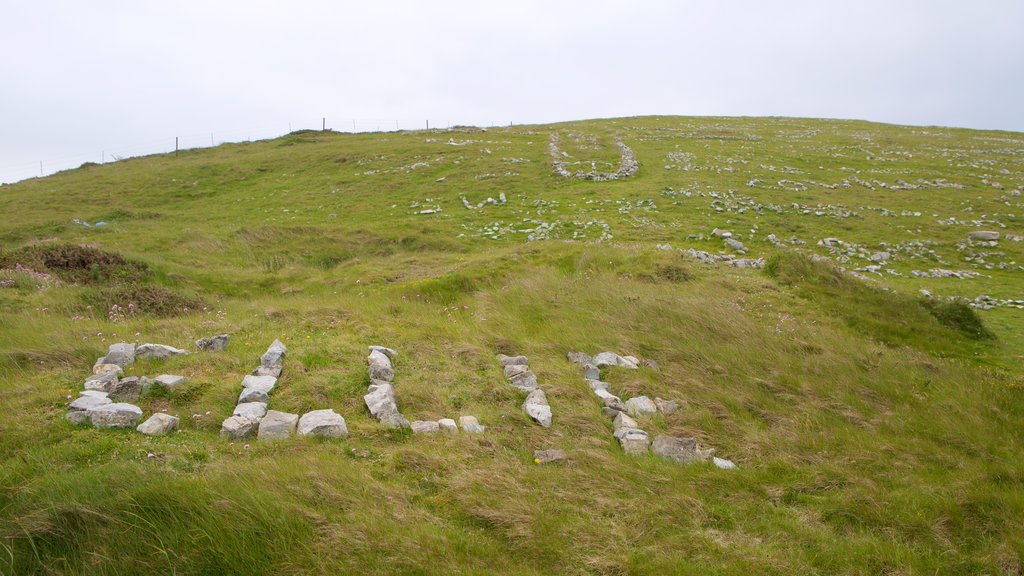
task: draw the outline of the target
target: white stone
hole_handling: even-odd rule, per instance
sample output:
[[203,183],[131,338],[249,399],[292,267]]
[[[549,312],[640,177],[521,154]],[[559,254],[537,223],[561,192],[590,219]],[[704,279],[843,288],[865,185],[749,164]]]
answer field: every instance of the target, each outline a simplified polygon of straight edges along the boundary
[[461,416],[459,422],[462,430],[468,433],[481,433],[485,431],[486,427],[480,424],[475,416]]
[[418,434],[433,434],[438,432],[440,427],[437,421],[412,421],[411,426],[412,432]]
[[96,428],[125,428],[134,426],[136,422],[142,415],[142,410],[138,407],[134,405],[125,403],[111,403],[92,409],[89,413],[89,420]]
[[180,386],[186,382],[186,378],[179,375],[162,374],[157,376],[153,380],[154,383],[170,390],[173,390]]
[[171,346],[159,344],[146,343],[135,349],[135,358],[158,359],[164,359],[175,356],[185,355],[189,352]]
[[441,432],[451,434],[458,434],[458,427],[454,419],[445,418],[438,420],[439,428]]
[[258,390],[268,394],[276,387],[277,378],[272,376],[264,376],[246,375],[243,379],[242,384],[243,388]]
[[136,349],[134,343],[116,343],[108,346],[108,353],[99,363],[112,364],[116,364],[122,367],[126,367],[134,363],[136,356]]
[[534,404],[525,404],[521,407],[526,414],[543,427],[550,427],[552,420],[552,413],[551,409],[548,405]]
[[164,413],[159,412],[154,414],[135,429],[139,432],[148,435],[164,435],[170,433],[178,428],[179,418]]
[[233,440],[237,440],[247,438],[253,435],[256,431],[259,425],[258,421],[242,416],[231,416],[222,422],[221,436]]
[[617,354],[613,352],[609,352],[602,352],[593,357],[592,364],[599,367],[606,366],[617,366],[619,363],[619,358]]
[[657,412],[657,407],[655,403],[646,396],[639,396],[631,398],[625,402],[626,411],[632,416],[637,417],[648,414],[653,414]]
[[259,424],[257,436],[259,440],[273,440],[286,439],[294,433],[299,419],[299,415],[295,414],[269,410]]
[[713,457],[713,462],[716,467],[723,469],[735,469],[737,468],[736,464],[729,460],[716,457]]
[[397,353],[395,350],[382,346],[372,345],[368,347],[371,352],[375,351],[380,352],[384,354],[393,360]]
[[257,421],[261,420],[265,415],[267,411],[267,403],[255,401],[257,402],[246,402],[237,404],[233,412],[233,416],[242,416]]
[[347,426],[343,417],[331,409],[324,409],[311,411],[303,415],[298,421],[297,430],[299,435],[316,437],[339,438],[345,438],[348,434]]

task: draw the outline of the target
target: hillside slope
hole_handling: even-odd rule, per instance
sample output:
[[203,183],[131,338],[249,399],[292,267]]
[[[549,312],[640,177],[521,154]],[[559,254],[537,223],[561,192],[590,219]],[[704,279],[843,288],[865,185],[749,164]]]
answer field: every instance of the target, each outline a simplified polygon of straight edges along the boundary
[[[499,574],[1018,574],[1024,571],[1024,399],[1024,225],[1024,134],[818,120],[649,117],[479,130],[470,128],[358,135],[302,132],[271,140],[94,165],[0,188],[0,450],[0,574],[268,573]],[[162,409],[181,418],[178,432],[159,437],[72,424],[64,416],[98,359],[114,342],[164,343],[192,352],[165,360],[138,360],[124,375],[181,374],[188,382],[170,391],[156,387],[135,402],[147,417]],[[623,399],[642,395],[678,401],[681,409],[638,419],[651,436],[692,437],[737,469],[623,453],[602,406],[566,353],[606,350],[654,362],[635,370],[606,366],[599,376]],[[275,338],[289,350],[269,408],[296,414],[331,407],[347,420],[347,439],[224,440],[219,433],[248,375]],[[393,347],[397,403],[410,421],[475,415],[487,429],[482,434],[424,435],[384,428],[365,408],[368,345]],[[540,427],[519,409],[524,397],[507,383],[495,354],[526,355],[553,412],[551,427]],[[225,351],[198,352],[195,339],[228,332]],[[535,449],[565,450],[563,463],[535,464]],[[976,231],[1000,232],[996,241],[968,237]]]

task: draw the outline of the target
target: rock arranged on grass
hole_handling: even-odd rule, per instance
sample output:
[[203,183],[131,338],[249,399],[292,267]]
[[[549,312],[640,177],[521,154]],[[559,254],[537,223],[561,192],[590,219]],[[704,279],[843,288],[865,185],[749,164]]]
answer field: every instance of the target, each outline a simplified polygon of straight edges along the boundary
[[97,364],[115,364],[123,368],[133,364],[136,358],[136,349],[134,343],[117,343],[109,345],[107,355],[97,360]]
[[542,464],[558,462],[562,462],[567,459],[567,455],[565,451],[558,449],[546,449],[542,450],[535,450],[533,454],[535,464]]
[[322,409],[308,412],[298,419],[297,430],[299,435],[306,436],[330,438],[345,438],[348,434],[348,430],[344,418],[331,409]]
[[159,385],[169,390],[173,390],[184,384],[186,380],[185,376],[165,374],[157,375],[153,380],[153,384]]
[[135,429],[139,432],[148,435],[165,435],[178,429],[179,419],[165,413],[159,412],[154,414]]
[[558,133],[552,132],[550,136],[549,150],[555,172],[562,176],[567,178],[571,177],[599,182],[623,179],[632,176],[637,172],[639,165],[634,153],[617,135],[613,137],[614,142],[620,153],[620,161],[618,169],[613,172],[598,172],[596,162],[591,162],[591,171],[578,170],[574,172],[569,169],[565,156],[559,147],[561,140]]
[[266,414],[260,421],[258,427],[257,438],[261,440],[273,440],[286,439],[292,435],[296,430],[299,416],[294,414],[270,410]]
[[510,356],[499,354],[495,357],[503,367],[505,376],[509,383],[519,391],[527,393],[526,399],[521,406],[523,411],[542,427],[550,427],[552,418],[552,412],[544,393],[539,387],[536,375],[529,369],[527,356]]
[[69,405],[69,410],[66,416],[69,421],[75,424],[80,424],[85,422],[89,417],[91,412],[96,408],[112,403],[105,392],[91,391],[86,391]]
[[[454,419],[447,418],[443,418],[437,421],[412,421],[411,428],[413,433],[424,434],[433,434],[438,432],[448,434],[458,434],[459,428]],[[477,423],[476,418],[471,416],[462,416],[463,427],[466,432],[475,433],[483,432],[485,428]]]
[[[287,427],[271,426],[265,436],[261,430],[262,420],[271,413],[286,414],[267,410],[271,392],[275,389],[279,375],[282,371],[286,348],[279,340],[275,340],[261,358],[260,366],[251,374],[244,376],[241,390],[233,415],[222,422],[221,435],[231,441],[250,437],[259,430],[258,438],[278,438],[284,429],[289,434]],[[289,430],[294,431],[294,423]]]
[[656,455],[682,463],[687,463],[697,461],[710,461],[714,453],[714,449],[699,449],[695,438],[689,437],[682,438],[663,435],[659,435],[654,440],[650,450]]
[[433,434],[439,432],[440,427],[437,421],[412,421],[411,426],[412,432],[416,434]]
[[392,381],[395,375],[392,362],[397,353],[393,349],[380,346],[369,346],[370,353],[367,358],[369,375],[371,383],[364,398],[364,402],[372,416],[389,428],[409,428],[410,424],[399,411]]
[[97,407],[91,410],[88,416],[91,423],[97,428],[127,428],[135,426],[135,423],[142,417],[142,410],[138,407],[134,405],[126,403],[109,403]]
[[261,362],[259,367],[254,370],[252,374],[258,376],[272,376],[276,378],[280,376],[283,369],[283,364],[287,350],[284,344],[275,339],[269,348],[261,357]]
[[968,234],[968,238],[971,240],[984,241],[998,241],[1000,238],[1000,232],[996,231],[973,231]]
[[657,405],[646,396],[639,396],[631,398],[625,402],[625,406],[626,410],[631,416],[636,417],[649,414],[654,414],[658,412]]
[[114,400],[120,402],[134,400],[138,399],[143,392],[142,381],[139,377],[126,377],[109,384],[109,397]]
[[111,372],[101,372],[103,373],[95,374],[87,378],[84,384],[84,389],[106,392],[110,392],[112,387],[116,385],[118,381],[117,373]]
[[176,356],[186,355],[189,352],[167,345],[146,343],[135,348],[135,358],[138,359],[142,358],[147,359],[164,359]]
[[220,351],[226,349],[229,339],[229,334],[221,334],[219,335],[200,339],[195,342],[196,349],[204,351]]
[[459,422],[460,425],[463,430],[468,433],[483,433],[486,429],[486,427],[480,424],[475,416],[461,416]]
[[123,368],[116,364],[97,363],[93,367],[93,374],[99,374],[107,372],[114,372],[119,378],[123,373]]

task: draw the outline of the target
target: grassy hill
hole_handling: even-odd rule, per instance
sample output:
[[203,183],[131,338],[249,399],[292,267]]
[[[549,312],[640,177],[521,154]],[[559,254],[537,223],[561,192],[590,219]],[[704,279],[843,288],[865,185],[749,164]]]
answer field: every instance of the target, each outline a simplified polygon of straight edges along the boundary
[[[647,117],[533,126],[362,134],[297,132],[283,138],[93,165],[0,188],[0,520],[0,574],[863,574],[1020,574],[1024,569],[1024,350],[1024,312],[1011,301],[1024,297],[1024,134],[797,119]],[[137,362],[127,374],[181,373],[189,382],[175,392],[152,392],[138,401],[146,416],[160,409],[181,417],[180,431],[162,438],[66,422],[66,408],[109,343],[158,342],[192,350],[188,356]],[[735,470],[623,454],[594,395],[565,353],[603,349],[654,360],[660,368],[602,370],[617,393],[678,400],[680,411],[643,420],[648,433],[691,437],[739,465]],[[247,374],[274,338],[288,345],[287,361],[270,408],[296,413],[332,407],[348,421],[348,439],[229,442],[218,435]],[[398,403],[410,421],[474,415],[488,428],[482,435],[416,435],[384,429],[365,409],[367,345],[394,347]],[[553,425],[542,429],[521,412],[521,397],[505,381],[496,353],[526,354],[553,408]],[[763,269],[701,262],[688,249],[767,261]],[[232,339],[224,352],[195,352],[195,339],[226,332]],[[565,449],[567,463],[536,465],[534,449]],[[622,143],[639,164],[615,180],[592,177],[625,167]],[[967,240],[976,229],[1002,233],[996,245]],[[730,248],[714,230],[729,230],[747,253]]]

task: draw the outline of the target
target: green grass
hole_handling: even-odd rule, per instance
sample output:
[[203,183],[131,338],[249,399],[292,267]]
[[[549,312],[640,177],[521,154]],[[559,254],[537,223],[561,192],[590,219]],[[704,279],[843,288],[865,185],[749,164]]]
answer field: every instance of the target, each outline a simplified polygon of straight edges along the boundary
[[[471,131],[444,130],[352,135],[306,131],[274,140],[126,160],[0,187],[0,278],[16,281],[0,297],[0,574],[266,573],[471,574],[1020,574],[1024,567],[1023,309],[982,310],[919,295],[1021,298],[1024,243],[1004,239],[981,264],[966,261],[958,244],[979,227],[1021,236],[1024,135],[816,120],[649,117]],[[190,379],[181,390],[140,398],[145,415],[162,408],[181,417],[181,431],[164,438],[72,426],[64,420],[65,407],[109,343],[127,340],[192,348],[194,339],[230,332],[228,350],[135,364],[128,374],[179,373]],[[656,360],[661,370],[604,370],[616,393],[678,399],[681,411],[641,422],[650,433],[694,436],[740,466],[732,471],[622,454],[594,397],[564,353],[607,349]],[[242,380],[274,337],[290,347],[270,408],[299,413],[329,406],[345,416],[351,434],[345,441],[225,442],[217,432],[231,412]],[[366,345],[379,343],[398,349],[395,383],[403,413],[411,420],[476,415],[488,429],[482,436],[424,437],[384,430],[364,409]],[[531,424],[493,358],[496,353],[526,353],[554,410],[549,430]],[[554,129],[579,169],[617,165],[616,135],[635,151],[641,169],[634,178],[600,183],[560,179],[551,170],[547,139]],[[816,241],[828,237],[895,254],[884,274],[859,281],[811,255],[830,256]],[[729,228],[767,266],[765,271],[699,264],[677,249],[726,250],[710,232]],[[566,465],[535,466],[531,451],[552,446],[570,453]],[[897,181],[947,179],[963,188],[893,190]],[[911,272],[936,268],[981,272],[975,279],[921,278]],[[509,203],[467,210],[460,196],[475,204],[504,192]],[[57,278],[51,282],[7,270],[19,263]],[[852,177],[891,185],[825,188]],[[794,235],[808,245],[776,248],[768,233],[789,244]],[[75,225],[74,219],[110,222],[99,229]],[[818,182],[789,190],[779,180]],[[871,263],[854,255],[847,269]],[[538,222],[555,227],[538,239]]]

